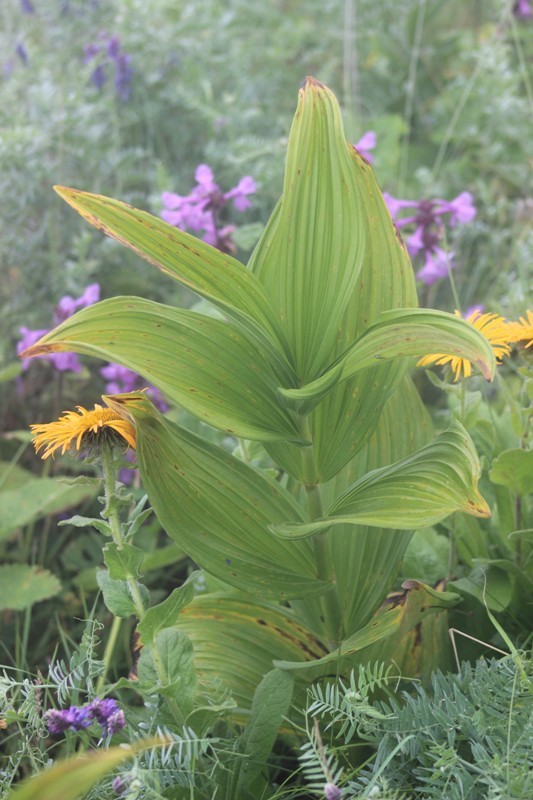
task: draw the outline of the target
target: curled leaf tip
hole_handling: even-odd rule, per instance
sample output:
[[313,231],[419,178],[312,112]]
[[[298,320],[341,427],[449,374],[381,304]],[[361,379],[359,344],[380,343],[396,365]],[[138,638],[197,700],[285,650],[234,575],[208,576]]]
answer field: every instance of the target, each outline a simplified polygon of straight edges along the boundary
[[311,76],[307,76],[304,82],[303,89],[312,88],[317,88],[323,90],[327,88],[319,81]]

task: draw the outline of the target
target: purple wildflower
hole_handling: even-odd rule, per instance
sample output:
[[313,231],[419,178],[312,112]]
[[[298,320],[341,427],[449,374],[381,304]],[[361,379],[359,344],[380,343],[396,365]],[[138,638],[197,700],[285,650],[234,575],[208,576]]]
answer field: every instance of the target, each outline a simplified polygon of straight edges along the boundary
[[124,793],[128,788],[128,784],[120,774],[113,779],[112,784],[112,788],[116,795],[120,795]]
[[18,56],[24,65],[27,65],[29,61],[28,53],[23,43],[19,41],[16,46],[15,51]]
[[465,191],[459,194],[453,201],[449,202],[443,200],[433,201],[440,204],[436,212],[437,214],[450,213],[450,218],[449,222],[452,227],[458,224],[466,224],[472,221],[475,217],[477,212],[473,202],[473,198],[471,194]]
[[324,794],[326,800],[340,800],[342,793],[341,789],[333,783],[326,783],[323,788]]
[[34,10],[33,6],[30,0],[20,0],[20,2],[21,10],[26,14],[31,15],[35,13]]
[[235,209],[240,212],[243,212],[252,206],[250,201],[249,201],[247,196],[256,192],[257,187],[255,182],[251,176],[244,176],[234,188],[224,194],[224,199],[226,200],[233,199]]
[[129,99],[131,80],[133,72],[131,65],[131,56],[122,50],[119,38],[115,35],[111,36],[105,32],[101,32],[98,37],[99,41],[84,45],[84,63],[88,63],[97,58],[99,62],[92,71],[90,80],[98,89],[102,89],[107,80],[109,66],[114,66],[115,77],[114,84],[116,94],[121,101],[125,102]]
[[375,149],[377,141],[376,133],[373,131],[367,131],[354,145],[355,149],[370,163],[374,161],[372,154],[368,151]]
[[[54,326],[69,318],[78,310],[93,304],[99,300],[100,294],[100,285],[95,283],[88,286],[80,297],[76,300],[68,295],[61,298],[54,311]],[[58,371],[63,372],[69,371],[79,373],[81,369],[81,364],[76,353],[53,353],[39,357],[51,363]],[[22,337],[17,346],[17,355],[22,352],[51,330],[51,328],[36,330],[31,330],[23,326],[19,329]],[[31,359],[22,359],[22,368],[26,370]]]
[[[437,281],[448,276],[449,272],[454,266],[454,254],[445,252],[440,245],[444,238],[444,215],[449,215],[448,221],[451,227],[469,223],[475,218],[476,212],[472,196],[469,192],[463,192],[450,202],[441,199],[413,201],[396,199],[385,193],[384,199],[398,228],[415,225],[415,230],[406,240],[408,252],[412,259],[424,257],[424,265],[416,275],[427,285],[431,285]],[[398,217],[401,211],[408,209],[412,212],[406,216]]]
[[87,707],[70,706],[68,709],[60,710],[52,709],[47,711],[44,716],[45,723],[50,733],[57,735],[61,735],[67,730],[81,730],[88,727],[91,723]]
[[516,0],[515,4],[514,2],[513,12],[516,17],[523,20],[531,19],[533,16],[533,10],[529,1],[530,0]]
[[121,51],[115,59],[115,82],[114,82],[116,94],[122,102],[126,102],[129,98],[131,89],[131,81],[133,73],[133,70],[131,66],[131,56]]
[[200,164],[197,168],[195,174],[196,185],[186,197],[166,191],[162,195],[162,202],[165,207],[160,215],[168,223],[183,230],[195,232],[203,232],[202,240],[226,253],[233,253],[237,250],[232,238],[235,228],[229,225],[221,225],[219,220],[220,212],[227,203],[232,200],[236,211],[243,212],[251,206],[248,196],[256,191],[256,184],[251,176],[244,176],[234,188],[224,194],[215,180],[211,168],[206,164]]

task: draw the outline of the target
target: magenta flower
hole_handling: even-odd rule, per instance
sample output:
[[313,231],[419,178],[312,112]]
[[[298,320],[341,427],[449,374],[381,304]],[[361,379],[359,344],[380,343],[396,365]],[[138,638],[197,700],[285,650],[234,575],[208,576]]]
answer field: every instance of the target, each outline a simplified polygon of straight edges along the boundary
[[533,10],[531,4],[528,0],[517,0],[514,4],[513,11],[514,14],[517,18],[525,20],[533,18]]
[[[444,216],[449,214],[447,222],[452,227],[469,223],[476,217],[476,211],[471,193],[464,191],[451,201],[446,201],[441,199],[413,201],[396,199],[384,192],[384,198],[397,228],[415,226],[414,232],[405,240],[409,254],[413,260],[419,257],[424,258],[424,265],[417,273],[417,278],[429,286],[437,281],[448,276],[449,270],[454,268],[454,254],[450,252],[446,253],[440,246],[445,239]],[[409,209],[411,213],[406,216],[398,216],[404,209]]]
[[244,176],[235,187],[223,195],[225,200],[233,199],[235,209],[240,212],[243,212],[252,206],[248,198],[248,195],[255,193],[257,188],[256,184],[251,176]]
[[256,191],[256,184],[251,176],[244,176],[234,188],[224,193],[215,181],[211,168],[206,164],[199,164],[195,172],[196,184],[188,195],[183,196],[170,192],[163,192],[161,197],[164,207],[160,215],[166,222],[178,228],[196,233],[202,232],[202,240],[225,253],[233,253],[237,250],[232,238],[235,228],[230,225],[224,225],[220,219],[221,210],[232,200],[236,211],[243,212],[252,205],[248,197]]
[[428,286],[443,278],[447,277],[449,269],[454,269],[453,253],[448,253],[437,246],[431,250],[425,250],[425,265],[416,273],[416,277]]
[[367,131],[358,141],[354,146],[365,159],[371,164],[374,160],[369,151],[375,149],[377,141],[376,133],[373,131]]

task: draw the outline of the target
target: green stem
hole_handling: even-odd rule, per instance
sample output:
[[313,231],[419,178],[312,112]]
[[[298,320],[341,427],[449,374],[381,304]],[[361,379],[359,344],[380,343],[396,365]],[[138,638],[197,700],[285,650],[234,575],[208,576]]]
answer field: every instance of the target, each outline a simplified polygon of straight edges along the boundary
[[[333,584],[333,588],[318,598],[325,627],[333,642],[337,642],[341,635],[342,617],[335,582],[335,574],[326,532],[313,535],[313,544],[318,578]],[[316,464],[313,443],[302,449],[303,482],[307,498],[307,503],[310,519],[313,520],[323,516],[323,507],[320,486],[316,479]],[[312,440],[308,416],[303,416],[301,420],[301,430],[303,438],[309,441]]]
[[106,682],[107,674],[108,674],[111,662],[122,623],[123,618],[114,616],[110,632],[106,644],[103,661],[104,661],[104,669],[102,673],[99,677],[96,685],[95,692],[96,696],[99,696]]

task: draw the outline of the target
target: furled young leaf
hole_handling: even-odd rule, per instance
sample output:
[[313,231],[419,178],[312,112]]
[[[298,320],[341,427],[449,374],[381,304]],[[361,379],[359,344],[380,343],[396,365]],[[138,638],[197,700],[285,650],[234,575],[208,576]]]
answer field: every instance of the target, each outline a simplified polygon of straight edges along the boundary
[[2,589],[0,597],[0,610],[6,609],[21,610],[31,607],[32,605],[55,595],[61,590],[61,584],[54,574],[35,565],[17,564],[2,564],[0,568],[0,585]]
[[280,405],[276,392],[279,376],[255,341],[224,321],[134,297],[120,297],[101,302],[82,310],[42,338],[25,353],[30,356],[51,352],[79,352],[121,364],[137,372],[160,389],[167,396],[208,423],[229,433],[246,438],[268,440],[301,438],[292,415]]
[[443,352],[462,357],[477,364],[486,379],[493,378],[496,362],[492,346],[486,337],[470,324],[454,315],[439,311],[426,309],[402,309],[383,313],[330,368],[316,380],[298,389],[278,389],[288,406],[307,414],[335,386],[352,377],[363,370],[373,366],[379,361],[392,360],[407,356],[419,357],[437,352]]
[[334,95],[317,81],[309,77],[299,96],[299,100],[289,139],[283,195],[250,262],[250,266],[265,287],[277,313],[294,356],[297,375],[301,381],[312,380],[324,368],[338,333],[338,327],[359,274],[365,250],[367,231],[358,209],[361,199],[354,163],[357,157],[354,148],[345,141],[340,110]]
[[[418,305],[414,277],[407,252],[395,227],[369,164],[344,138],[339,110],[334,96],[318,82],[309,78],[301,92],[289,147],[283,195],[249,263],[269,293],[288,338],[297,355],[298,377],[302,384],[316,378],[342,355],[384,311]],[[316,461],[315,480],[325,482],[335,476],[371,436],[386,402],[397,388],[410,362],[399,359],[364,370],[331,390],[309,417]],[[291,443],[267,443],[269,454],[291,475],[301,481],[304,473],[300,449]]]
[[319,593],[330,586],[317,578],[312,549],[308,543],[282,543],[269,533],[268,525],[286,520],[303,521],[303,515],[299,505],[289,493],[275,480],[231,455],[225,450],[166,420],[142,393],[106,397],[109,405],[131,415],[137,425],[137,455],[143,483],[155,512],[166,531],[202,568],[229,584],[253,593],[262,593],[264,597],[281,599]]
[[413,529],[434,524],[455,511],[461,511],[482,517],[491,516],[486,502],[476,489],[481,469],[472,441],[462,426],[456,421],[449,430],[441,434],[425,447],[393,465],[374,470],[359,480],[332,503],[323,517],[311,523],[291,523],[284,525],[273,525],[272,530],[278,535],[290,537],[305,537],[341,523],[366,524],[401,529]]
[[273,349],[282,359],[284,350],[283,335],[272,311],[266,293],[255,276],[238,261],[201,241],[197,238],[170,225],[159,218],[114,199],[84,192],[71,188],[55,186],[57,193],[82,215],[88,222],[131,249],[163,272],[212,302],[264,342],[273,343]]

